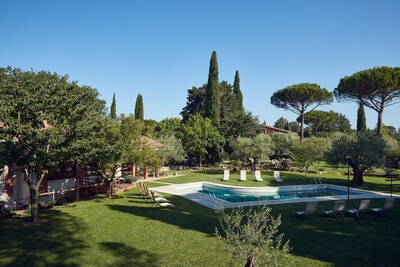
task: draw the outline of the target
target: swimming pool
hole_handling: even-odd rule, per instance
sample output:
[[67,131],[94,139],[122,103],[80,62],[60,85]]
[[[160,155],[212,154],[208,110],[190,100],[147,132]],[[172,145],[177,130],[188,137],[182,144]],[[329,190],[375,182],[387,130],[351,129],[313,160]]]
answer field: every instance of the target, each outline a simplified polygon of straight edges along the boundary
[[[342,199],[347,200],[347,187],[328,184],[316,185],[314,184],[304,185],[270,187],[242,187],[225,185],[206,182],[194,182],[196,183],[178,184],[158,187],[149,189],[159,192],[182,196],[199,204],[213,209],[218,206],[222,206],[225,208],[231,208],[240,206],[267,205],[304,202],[313,201],[321,201],[338,200]],[[391,195],[383,193],[359,189],[350,188],[350,199],[379,198],[385,198]]]
[[276,191],[266,190],[262,192],[258,192],[240,191],[229,188],[217,186],[212,184],[208,184],[204,183],[202,189],[197,192],[217,198],[231,202],[245,202],[258,201],[273,200],[296,199],[302,198],[321,197],[326,196],[347,195],[347,191],[345,192],[342,190],[333,189],[326,186],[298,187],[287,190],[280,188]]

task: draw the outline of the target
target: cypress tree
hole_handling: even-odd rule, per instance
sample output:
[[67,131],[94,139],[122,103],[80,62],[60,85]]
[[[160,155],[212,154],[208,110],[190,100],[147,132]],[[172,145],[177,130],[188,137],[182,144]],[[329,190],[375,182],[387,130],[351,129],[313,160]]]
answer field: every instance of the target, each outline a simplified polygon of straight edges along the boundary
[[245,113],[244,112],[243,103],[243,96],[240,87],[240,81],[239,74],[238,70],[236,70],[234,82],[233,89],[233,95],[236,103],[236,111],[241,114]]
[[208,79],[206,91],[205,104],[205,116],[211,119],[215,127],[219,127],[220,121],[220,98],[219,93],[218,70],[218,65],[216,51],[213,51],[211,56],[210,63]]
[[136,100],[135,109],[135,113],[134,115],[135,119],[143,121],[144,119],[144,111],[143,102],[143,98],[141,94],[138,94]]
[[357,113],[357,132],[361,132],[366,131],[367,127],[366,126],[366,120],[365,113],[363,105],[364,106],[360,101],[360,104]]
[[117,116],[116,113],[116,103],[115,92],[113,95],[112,103],[110,109],[110,115],[111,119],[115,120]]

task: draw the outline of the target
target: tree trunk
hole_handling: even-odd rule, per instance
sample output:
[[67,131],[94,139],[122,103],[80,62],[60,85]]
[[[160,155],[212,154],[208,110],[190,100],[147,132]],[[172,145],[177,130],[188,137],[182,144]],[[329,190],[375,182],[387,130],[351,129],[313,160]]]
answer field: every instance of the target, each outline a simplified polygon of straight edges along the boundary
[[351,160],[349,164],[352,167],[353,171],[353,178],[352,182],[351,182],[353,186],[363,186],[364,182],[363,177],[364,173],[363,171],[359,169],[358,165],[354,164]]
[[199,168],[202,169],[202,158],[203,157],[199,156]]
[[301,114],[301,122],[300,137],[300,138],[301,143],[304,137],[304,110]]
[[29,177],[29,173],[25,173],[25,181],[26,181],[29,188],[30,195],[30,199],[31,217],[31,222],[35,222],[33,223],[40,222],[40,221],[38,213],[38,190],[36,190],[35,186]]
[[244,267],[254,267],[254,256],[250,256],[247,260],[247,261]]
[[382,121],[383,109],[382,107],[380,112],[378,112],[378,118],[377,129],[377,133],[378,135],[382,135]]

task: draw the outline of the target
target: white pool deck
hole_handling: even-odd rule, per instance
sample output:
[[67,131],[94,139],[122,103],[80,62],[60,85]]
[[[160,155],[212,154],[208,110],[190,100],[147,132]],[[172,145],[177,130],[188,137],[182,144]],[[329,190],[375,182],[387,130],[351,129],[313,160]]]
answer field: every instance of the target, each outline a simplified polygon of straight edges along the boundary
[[[269,205],[295,203],[314,201],[323,201],[346,200],[348,199],[347,192],[348,188],[344,186],[340,186],[329,184],[318,185],[318,188],[326,188],[345,192],[345,195],[325,196],[304,198],[282,199],[260,201],[240,202],[231,202],[213,197],[196,191],[202,188],[203,184],[207,184],[222,188],[228,189],[237,192],[253,194],[266,194],[281,191],[315,190],[317,189],[317,185],[298,185],[290,186],[268,187],[242,187],[210,183],[210,182],[203,181],[201,182],[183,184],[177,184],[151,188],[149,189],[157,192],[180,196],[204,206],[213,209],[220,206],[225,208],[229,208],[259,205]],[[353,188],[350,188],[350,200],[359,199],[386,198],[390,197],[390,194]],[[396,198],[400,198],[397,194],[392,196]]]

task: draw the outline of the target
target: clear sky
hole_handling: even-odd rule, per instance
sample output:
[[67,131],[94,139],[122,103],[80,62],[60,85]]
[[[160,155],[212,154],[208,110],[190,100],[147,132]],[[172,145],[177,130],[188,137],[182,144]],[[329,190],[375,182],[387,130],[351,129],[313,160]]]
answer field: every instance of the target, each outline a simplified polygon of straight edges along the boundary
[[[14,1],[0,0],[0,67],[12,66],[27,70],[46,70],[63,75],[67,74],[81,85],[89,85],[97,89],[109,107],[114,92],[117,100],[117,113],[133,113],[137,93],[143,94],[145,119],[161,120],[167,117],[178,117],[186,102],[187,89],[207,83],[209,63],[212,51],[216,50],[219,66],[219,79],[233,84],[235,71],[239,70],[245,108],[271,125],[281,116],[293,121],[297,117],[292,112],[276,108],[270,104],[270,98],[274,92],[287,86],[303,82],[316,83],[332,92],[341,78],[375,66],[400,66],[400,1],[379,0],[293,1],[248,1],[220,0],[198,1],[176,0],[142,1],[58,0]],[[323,110],[333,110],[347,116],[355,129],[357,103],[339,103],[335,101],[332,105],[322,107]],[[383,123],[400,128],[400,103],[386,109],[383,116]],[[374,129],[377,121],[377,113],[366,108],[367,126]]]

